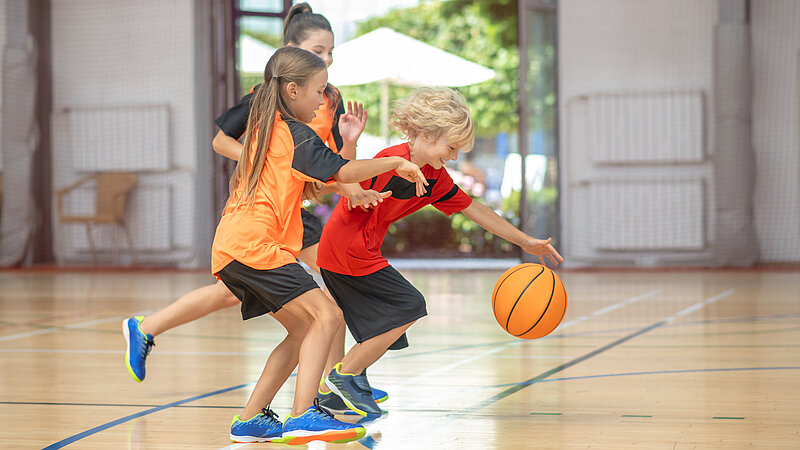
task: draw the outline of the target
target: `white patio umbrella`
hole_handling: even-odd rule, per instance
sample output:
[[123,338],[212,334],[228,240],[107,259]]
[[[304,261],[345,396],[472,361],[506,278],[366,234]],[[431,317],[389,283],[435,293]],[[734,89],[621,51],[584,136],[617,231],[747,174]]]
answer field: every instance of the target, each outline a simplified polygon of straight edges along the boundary
[[240,53],[239,61],[240,65],[239,70],[244,73],[263,73],[267,62],[277,49],[259,40],[247,35],[241,34],[239,49]]
[[337,46],[334,52],[334,63],[329,69],[329,82],[336,86],[356,85],[377,82],[381,83],[381,127],[383,139],[388,139],[389,97],[388,85],[393,84],[409,86],[447,86],[451,87],[471,85],[494,78],[495,71],[387,28],[379,28],[373,31]]

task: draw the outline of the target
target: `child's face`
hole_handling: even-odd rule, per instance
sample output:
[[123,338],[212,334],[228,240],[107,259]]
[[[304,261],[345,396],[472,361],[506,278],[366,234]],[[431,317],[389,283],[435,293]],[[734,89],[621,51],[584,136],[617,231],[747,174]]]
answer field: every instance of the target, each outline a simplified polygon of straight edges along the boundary
[[329,67],[333,61],[334,38],[332,33],[326,30],[317,29],[309,32],[306,38],[298,44],[290,43],[287,45],[294,46],[312,52],[321,58]]
[[427,164],[437,170],[442,168],[447,161],[453,161],[457,160],[459,150],[450,144],[446,136],[442,136],[437,140],[432,140],[423,135],[414,140],[414,151],[418,154],[418,159],[422,164],[421,165]]
[[288,87],[290,95],[289,107],[294,115],[300,120],[307,123],[311,122],[316,115],[315,111],[324,104],[324,91],[327,85],[327,70],[320,70],[318,73],[311,77],[305,86],[295,86],[294,92],[292,92],[292,86]]

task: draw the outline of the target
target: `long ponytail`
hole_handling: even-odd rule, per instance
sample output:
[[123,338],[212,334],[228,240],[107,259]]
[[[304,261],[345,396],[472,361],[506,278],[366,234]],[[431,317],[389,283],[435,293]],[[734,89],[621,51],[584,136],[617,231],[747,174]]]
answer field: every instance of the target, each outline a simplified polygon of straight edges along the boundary
[[[266,65],[264,73],[264,81],[256,90],[248,117],[243,149],[236,168],[229,184],[230,197],[228,203],[237,207],[244,204],[249,209],[253,204],[259,180],[265,164],[277,111],[283,118],[297,120],[287,105],[282,93],[287,83],[294,82],[299,86],[306,86],[309,80],[320,71],[326,69],[326,64],[313,53],[294,47],[282,47],[275,52]],[[241,185],[241,195],[235,194]],[[255,152],[251,158],[250,153],[255,146]]]

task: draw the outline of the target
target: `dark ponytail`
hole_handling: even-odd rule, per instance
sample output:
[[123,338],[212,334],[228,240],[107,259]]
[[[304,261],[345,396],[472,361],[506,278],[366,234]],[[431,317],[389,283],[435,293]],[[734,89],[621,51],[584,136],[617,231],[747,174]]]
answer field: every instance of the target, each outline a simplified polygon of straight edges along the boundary
[[304,2],[294,5],[289,11],[284,21],[283,45],[292,44],[297,45],[306,39],[309,32],[316,30],[323,30],[333,33],[330,23],[323,15],[319,14],[313,13],[309,4]]

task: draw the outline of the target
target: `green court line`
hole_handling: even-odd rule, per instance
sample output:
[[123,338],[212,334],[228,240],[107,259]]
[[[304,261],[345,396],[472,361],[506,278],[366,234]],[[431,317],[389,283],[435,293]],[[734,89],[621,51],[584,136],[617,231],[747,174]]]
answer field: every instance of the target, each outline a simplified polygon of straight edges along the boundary
[[626,415],[624,414],[620,416],[623,417],[633,417],[646,418],[650,418],[654,416],[650,415]]
[[531,415],[542,415],[559,416],[563,414],[561,413],[546,413],[532,412]]
[[730,417],[716,416],[712,418],[715,419],[724,419],[739,420],[743,420],[746,418],[744,417]]

